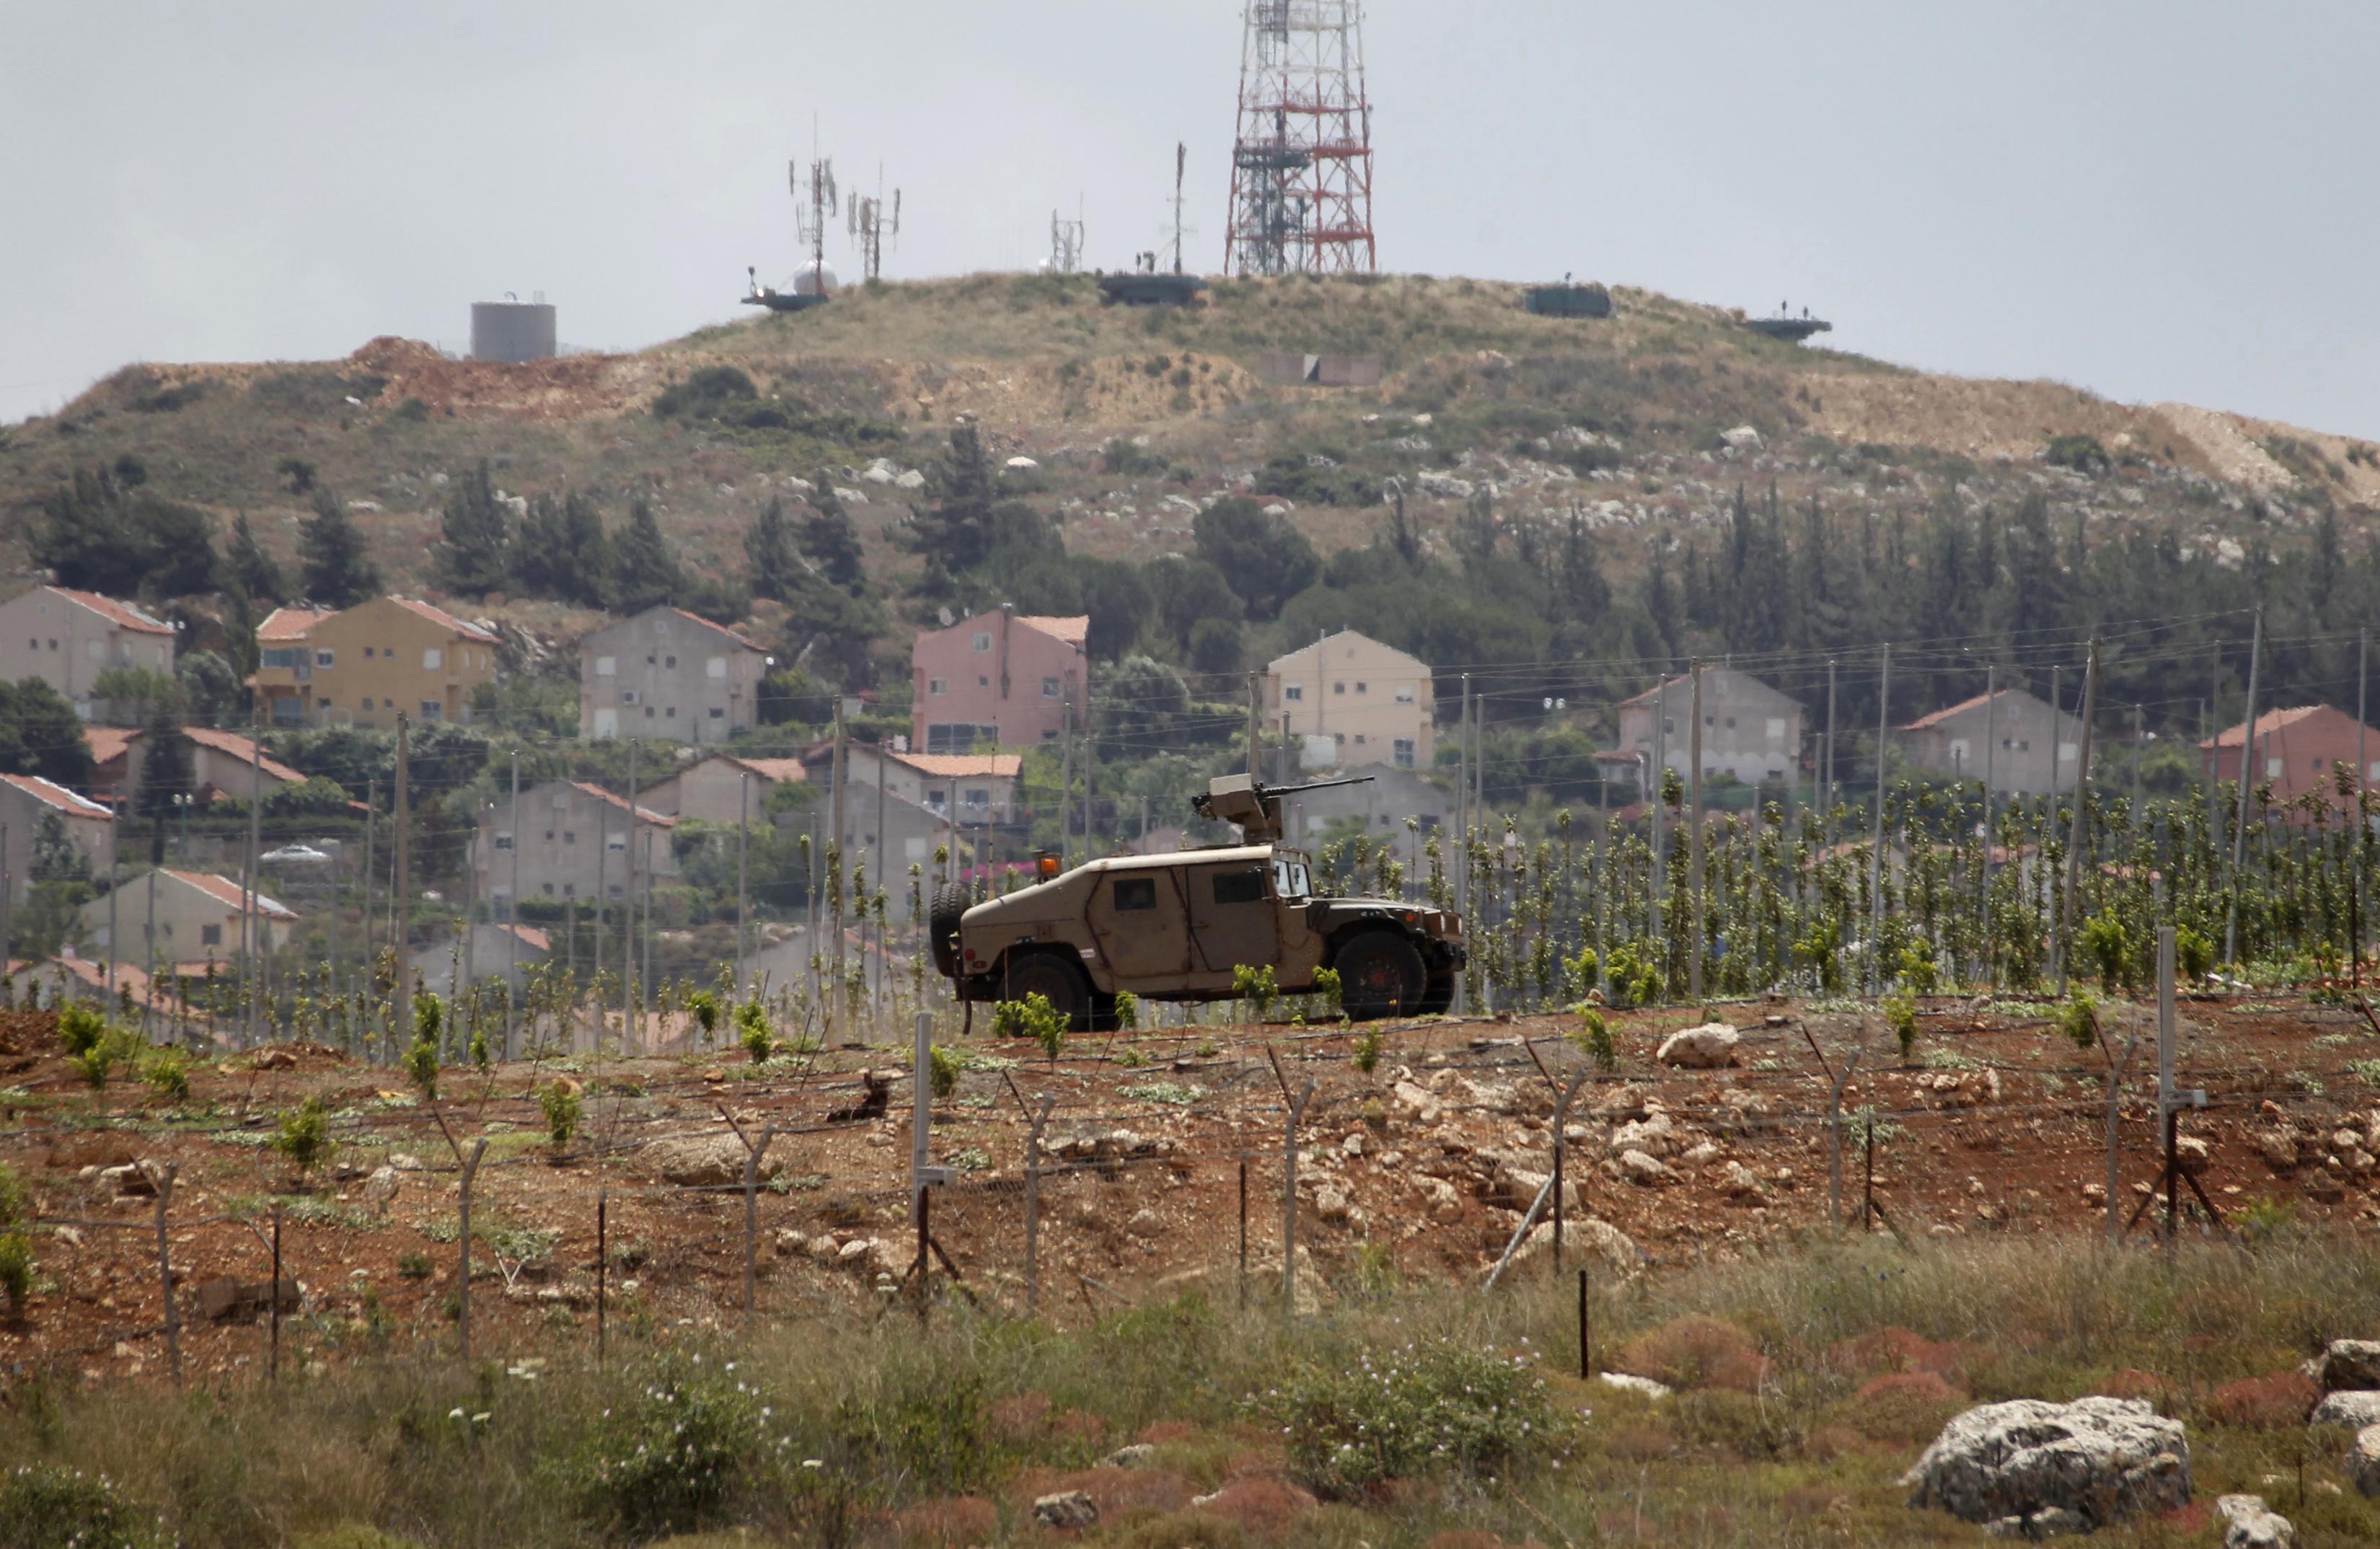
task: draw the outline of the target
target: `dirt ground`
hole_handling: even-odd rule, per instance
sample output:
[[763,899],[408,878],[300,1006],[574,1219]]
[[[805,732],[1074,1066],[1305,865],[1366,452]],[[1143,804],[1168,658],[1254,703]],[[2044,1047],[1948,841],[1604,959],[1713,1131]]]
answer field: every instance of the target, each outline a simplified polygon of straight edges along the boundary
[[[929,1158],[952,1180],[932,1191],[933,1295],[981,1297],[1070,1321],[1198,1280],[1225,1294],[1279,1292],[1284,1096],[1314,1083],[1299,1125],[1297,1297],[1316,1304],[1383,1275],[1481,1283],[1552,1169],[1553,1083],[1585,1071],[1565,1130],[1565,1262],[1612,1276],[1741,1252],[1825,1226],[1830,1199],[1829,1073],[1844,1071],[1840,1200],[1849,1229],[1895,1230],[1910,1241],[1983,1231],[2100,1231],[2106,1220],[2106,1052],[2140,1036],[2120,1088],[2119,1207],[2145,1240],[2159,1218],[2153,1010],[2103,1008],[2105,1045],[2081,1050],[2052,1028],[2046,1003],[1932,1001],[1907,1064],[1876,1015],[1847,1003],[1712,1006],[1742,1036],[1723,1068],[1665,1067],[1659,1045],[1706,1015],[1674,1009],[1615,1015],[1616,1069],[1596,1071],[1566,1015],[1388,1024],[1368,1074],[1346,1029],[1194,1025],[1075,1041],[1053,1067],[1034,1046],[968,1040],[955,1096],[936,1105]],[[65,1059],[48,1012],[0,1018],[0,1153],[32,1192],[35,1288],[20,1317],[0,1321],[0,1371],[59,1368],[91,1379],[166,1373],[157,1187],[173,1175],[162,1222],[186,1375],[258,1370],[275,1356],[268,1292],[276,1201],[286,1291],[277,1359],[303,1363],[459,1337],[458,1157],[487,1143],[471,1199],[470,1339],[477,1352],[528,1359],[593,1345],[599,1263],[608,1327],[732,1324],[745,1306],[745,1147],[762,1144],[752,1199],[754,1303],[763,1317],[895,1304],[914,1258],[906,1050],[855,1047],[753,1065],[743,1053],[447,1070],[432,1105],[398,1072],[311,1046],[233,1053],[196,1067],[188,1097],[170,1102],[121,1071],[96,1095]],[[2380,1226],[2380,1031],[2350,997],[2345,1008],[2290,999],[2185,999],[2179,1013],[2179,1084],[2208,1095],[2178,1123],[2189,1168],[2228,1229],[2253,1233],[2285,1218],[2361,1231]],[[308,1095],[329,1108],[333,1155],[306,1180],[267,1143]],[[558,1081],[580,1093],[585,1123],[557,1156],[534,1094]],[[1027,1111],[1050,1102],[1037,1187],[1027,1189]],[[1507,1273],[1549,1274],[1549,1228],[1541,1226]],[[2185,1185],[2182,1230],[2217,1230]],[[1038,1222],[1028,1283],[1027,1193]]]

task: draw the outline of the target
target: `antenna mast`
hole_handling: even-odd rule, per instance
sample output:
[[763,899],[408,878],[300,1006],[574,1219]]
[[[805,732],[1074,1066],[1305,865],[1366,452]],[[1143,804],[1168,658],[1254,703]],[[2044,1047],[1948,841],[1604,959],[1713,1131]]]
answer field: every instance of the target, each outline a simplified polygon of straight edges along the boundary
[[1184,223],[1184,178],[1186,166],[1186,143],[1177,141],[1177,168],[1176,188],[1173,202],[1172,272],[1178,275],[1183,272]]
[[[789,176],[797,206],[797,228],[800,238],[810,246],[812,261],[811,279],[818,294],[824,295],[827,273],[823,259],[823,246],[829,220],[839,211],[839,196],[831,160],[820,158],[811,161],[806,178],[798,163],[789,163]],[[802,203],[807,200],[807,213]]]
[[901,190],[893,189],[889,217],[882,199],[882,170],[880,163],[878,194],[847,200],[849,232],[861,252],[863,280],[879,280],[884,244],[888,237],[897,242],[901,220]]
[[1053,210],[1051,219],[1051,247],[1048,263],[1049,272],[1059,274],[1073,274],[1079,271],[1086,240],[1086,224],[1083,218],[1081,197],[1078,193],[1078,211],[1076,219],[1066,221],[1059,212]]
[[1249,0],[1244,13],[1244,41],[1225,270],[1234,275],[1378,272],[1371,205],[1372,151],[1358,0]]

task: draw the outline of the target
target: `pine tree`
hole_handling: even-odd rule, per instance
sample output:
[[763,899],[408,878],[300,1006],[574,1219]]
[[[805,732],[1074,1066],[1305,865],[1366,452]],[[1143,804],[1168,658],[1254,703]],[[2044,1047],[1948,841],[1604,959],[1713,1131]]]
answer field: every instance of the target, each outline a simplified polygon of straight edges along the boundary
[[801,553],[809,559],[832,585],[854,596],[864,595],[868,588],[862,551],[856,527],[822,472],[819,477],[819,489],[810,498],[816,514],[801,526],[798,540]]
[[650,502],[641,498],[633,502],[627,523],[610,539],[612,587],[608,601],[617,611],[632,613],[675,599],[686,586],[684,575],[674,554],[663,538]]
[[512,544],[511,584],[524,595],[550,598],[590,607],[602,606],[610,576],[609,548],[599,512],[586,497],[575,492],[558,499],[547,494],[534,498]]
[[276,560],[255,539],[248,515],[243,512],[236,515],[225,560],[228,583],[253,603],[269,609],[289,601],[285,577]]
[[810,574],[781,500],[772,499],[756,514],[744,540],[748,585],[754,595],[791,602],[800,594]]
[[904,526],[903,547],[925,558],[927,567],[917,590],[928,599],[945,599],[955,595],[958,578],[974,572],[988,558],[992,541],[994,497],[990,467],[974,424],[961,424],[952,430],[949,455],[933,469],[930,479],[937,503],[926,510],[914,509]]
[[300,546],[307,591],[313,603],[335,609],[346,609],[381,593],[383,584],[382,573],[367,553],[363,535],[334,491],[317,486],[312,494],[312,514],[301,523]]
[[489,462],[482,458],[476,469],[455,484],[443,507],[441,539],[431,550],[433,574],[442,586],[454,592],[479,596],[500,589],[505,585],[512,538],[510,513],[493,490]]

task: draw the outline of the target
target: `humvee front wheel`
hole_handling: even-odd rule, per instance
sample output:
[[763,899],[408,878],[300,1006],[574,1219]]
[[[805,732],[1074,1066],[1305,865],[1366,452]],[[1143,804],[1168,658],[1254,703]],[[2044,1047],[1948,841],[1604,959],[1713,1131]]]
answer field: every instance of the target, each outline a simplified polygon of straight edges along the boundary
[[1358,1022],[1410,1014],[1419,1008],[1426,986],[1426,969],[1417,950],[1402,936],[1376,928],[1354,938],[1338,954],[1334,965],[1342,979],[1342,1006],[1350,1020]]
[[1070,1032],[1091,1031],[1092,994],[1090,983],[1079,966],[1052,952],[1038,951],[1005,959],[1000,999],[1019,1002],[1036,992],[1045,997]]

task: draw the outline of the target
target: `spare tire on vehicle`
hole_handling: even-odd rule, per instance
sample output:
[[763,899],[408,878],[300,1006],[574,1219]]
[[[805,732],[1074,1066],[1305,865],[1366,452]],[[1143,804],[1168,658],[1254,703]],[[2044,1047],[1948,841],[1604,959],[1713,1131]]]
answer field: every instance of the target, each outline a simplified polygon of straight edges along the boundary
[[929,933],[933,960],[939,972],[950,979],[959,977],[959,929],[961,919],[973,902],[964,888],[947,884],[936,889],[929,912]]

